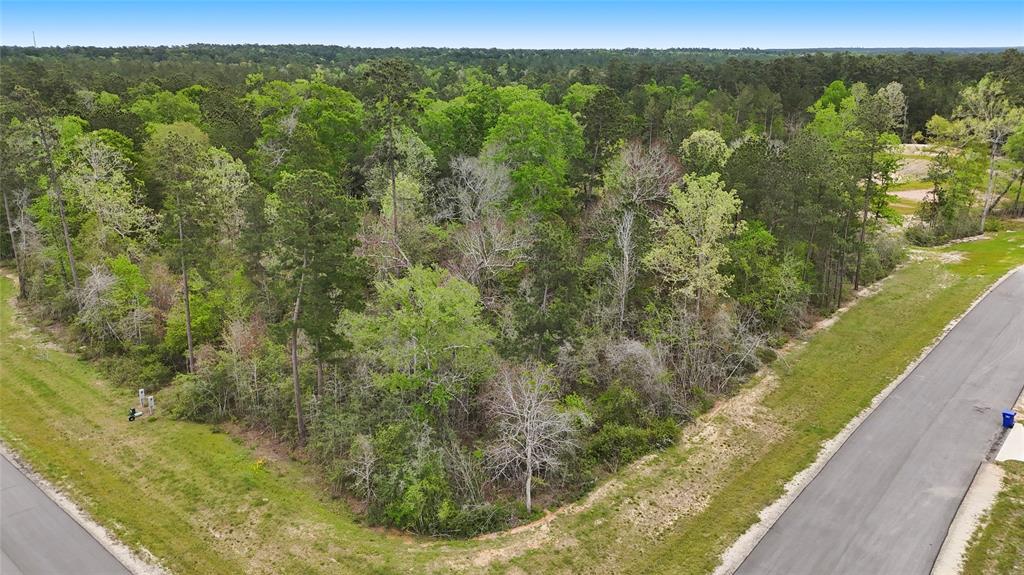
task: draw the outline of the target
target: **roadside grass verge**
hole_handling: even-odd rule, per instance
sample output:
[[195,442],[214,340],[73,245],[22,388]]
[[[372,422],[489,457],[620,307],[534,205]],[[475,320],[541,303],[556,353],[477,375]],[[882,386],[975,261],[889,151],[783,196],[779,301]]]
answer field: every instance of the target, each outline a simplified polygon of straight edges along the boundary
[[958,254],[960,262],[945,264],[930,258],[912,262],[892,275],[877,294],[856,304],[829,329],[815,335],[805,346],[774,368],[780,383],[764,400],[763,405],[787,431],[762,445],[763,456],[751,461],[737,460],[717,497],[703,512],[678,523],[669,537],[635,569],[639,572],[704,573],[717,566],[719,553],[756,521],[758,512],[781,495],[786,481],[814,461],[822,442],[836,435],[854,417],[870,404],[872,398],[904,370],[953,318],[963,312],[984,289],[1010,269],[1024,262],[1024,233],[1008,232],[989,240],[964,243],[934,251]]
[[388,564],[393,560],[379,544],[402,548],[401,541],[358,526],[345,506],[323,496],[313,469],[293,460],[258,464],[258,453],[209,425],[177,421],[159,414],[128,423],[127,409],[138,401],[132,390],[114,389],[102,380],[94,367],[69,354],[41,345],[43,339],[12,314],[13,283],[0,276],[0,437],[38,472],[59,487],[97,521],[133,549],[145,548],[173,573],[186,574],[395,572]]
[[440,541],[385,532],[362,527],[345,505],[326,496],[315,469],[301,462],[277,458],[259,466],[261,453],[211,426],[176,421],[160,415],[128,423],[125,412],[134,401],[133,390],[114,389],[100,379],[95,369],[71,355],[49,349],[12,313],[13,284],[0,277],[0,438],[129,546],[150,550],[174,573],[289,573],[556,572],[706,573],[714,569],[722,552],[757,519],[758,512],[782,494],[786,481],[813,461],[823,441],[833,437],[995,279],[1024,261],[1024,232],[1012,231],[942,249],[925,251],[885,281],[878,293],[857,303],[831,326],[776,362],[774,369],[684,428],[679,444],[634,463],[602,483],[588,496],[533,525],[506,533],[465,541]]
[[1001,464],[1005,472],[1003,487],[997,497],[996,501],[984,520],[983,524],[973,535],[966,552],[962,571],[963,575],[1010,575],[1024,572],[1024,462],[1014,461],[1006,461]]

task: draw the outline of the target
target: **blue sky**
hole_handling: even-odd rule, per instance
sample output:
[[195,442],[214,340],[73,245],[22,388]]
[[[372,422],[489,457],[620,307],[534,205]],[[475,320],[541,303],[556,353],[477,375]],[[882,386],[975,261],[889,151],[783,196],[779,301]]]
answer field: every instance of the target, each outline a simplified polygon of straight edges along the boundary
[[691,47],[732,48],[882,47],[979,47],[1024,45],[1024,0],[976,1],[923,0],[896,2],[857,0],[758,2],[731,0],[670,2],[574,1],[552,2],[449,1],[375,2],[305,1],[188,1],[142,0],[114,2],[74,1],[69,2],[0,0],[0,42],[4,45],[32,45],[34,32],[39,46],[68,45],[112,46],[135,45],[174,45],[192,43],[307,43],[381,47],[408,46],[556,48]]

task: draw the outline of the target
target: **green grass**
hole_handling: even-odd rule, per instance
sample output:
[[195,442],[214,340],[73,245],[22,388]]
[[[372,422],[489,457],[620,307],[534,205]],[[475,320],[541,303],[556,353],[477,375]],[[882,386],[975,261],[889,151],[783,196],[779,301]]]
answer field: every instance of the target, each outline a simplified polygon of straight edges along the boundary
[[918,180],[916,181],[912,181],[893,184],[888,189],[889,193],[904,191],[926,189],[931,190],[934,184],[932,182],[925,180]]
[[[89,365],[68,354],[46,349],[11,312],[12,282],[0,277],[0,437],[46,477],[65,488],[87,511],[129,545],[149,549],[176,573],[335,573],[508,572],[570,572],[705,573],[714,568],[721,552],[756,520],[758,511],[781,495],[785,481],[812,462],[823,440],[830,439],[994,280],[1024,260],[1024,232],[1014,231],[947,249],[965,254],[960,263],[942,264],[934,258],[912,262],[893,275],[878,294],[859,303],[778,365],[779,385],[740,419],[711,413],[685,428],[681,443],[619,472],[584,505],[555,516],[546,526],[479,540],[441,541],[388,533],[361,526],[344,504],[326,497],[313,468],[295,460],[273,460],[264,467],[254,465],[259,453],[214,428],[157,416],[128,424],[124,412],[133,401],[132,390],[111,389]],[[709,424],[719,432],[709,437],[697,433]]]
[[786,422],[790,432],[764,448],[764,456],[753,461],[737,463],[731,478],[715,501],[701,514],[679,525],[657,553],[646,554],[637,571],[701,573],[715,568],[718,553],[756,521],[756,512],[781,495],[787,480],[814,460],[822,442],[834,436],[919,354],[953,317],[962,312],[989,284],[1011,268],[1024,262],[1023,234],[1007,233],[995,240],[960,244],[950,251],[964,252],[966,258],[960,264],[944,265],[932,262],[914,262],[893,275],[879,294],[856,305],[830,329],[817,335],[786,365],[779,365],[780,386],[764,400],[764,405]]
[[1004,484],[983,524],[973,536],[969,544],[962,571],[964,575],[1007,575],[1024,573],[1024,462],[1014,461],[1006,461],[1001,464],[1005,471]]
[[913,215],[917,213],[920,205],[920,203],[909,200],[898,199],[900,200],[894,200],[890,202],[890,206],[900,215],[907,216]]
[[[358,526],[343,504],[326,499],[310,477],[316,477],[316,471],[292,460],[258,466],[255,451],[209,426],[178,421],[159,415],[129,423],[125,414],[135,399],[131,390],[114,389],[102,382],[93,367],[66,353],[45,348],[12,314],[13,283],[6,278],[0,278],[0,437],[48,479],[61,486],[95,518],[131,547],[149,549],[173,572],[184,574],[394,572],[395,555],[407,546],[399,540]],[[431,551],[412,547],[401,558],[413,564]]]

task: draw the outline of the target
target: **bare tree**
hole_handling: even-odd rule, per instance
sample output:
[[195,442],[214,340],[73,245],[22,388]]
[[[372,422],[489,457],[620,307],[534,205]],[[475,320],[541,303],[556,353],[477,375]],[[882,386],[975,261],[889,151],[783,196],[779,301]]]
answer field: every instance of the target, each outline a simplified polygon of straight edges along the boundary
[[635,214],[632,210],[628,210],[623,213],[615,231],[615,243],[619,253],[619,259],[612,261],[611,270],[612,283],[618,307],[617,329],[621,330],[625,319],[625,304],[626,300],[635,280],[636,272],[634,227],[635,219]]
[[494,276],[498,271],[510,269],[525,259],[526,249],[532,244],[529,235],[519,226],[511,225],[501,218],[489,217],[481,220],[468,223],[456,232],[453,237],[453,243],[460,255],[459,259],[452,264],[452,271],[470,283],[479,286]]
[[493,381],[487,403],[488,411],[495,427],[497,438],[488,451],[488,463],[494,477],[515,481],[522,481],[527,511],[532,510],[532,481],[534,476],[556,469],[560,465],[562,456],[577,447],[574,418],[571,413],[558,409],[555,394],[555,383],[551,370],[547,366],[532,364],[521,368],[505,366]]
[[378,458],[375,448],[370,438],[366,435],[360,434],[355,437],[349,453],[347,473],[352,482],[353,490],[357,493],[362,495],[368,506],[373,498],[373,476]]
[[635,141],[625,146],[619,156],[613,163],[606,178],[606,187],[612,191],[620,204],[646,205],[663,199],[667,194],[668,187],[679,179],[682,173],[678,160],[659,142],[648,146]]
[[485,158],[483,159],[466,156],[460,156],[451,161],[452,176],[446,180],[442,188],[442,205],[438,207],[438,218],[447,220],[454,219],[465,222],[478,220],[485,216],[494,215],[504,202],[512,186],[508,165]]
[[452,239],[459,257],[449,265],[457,275],[479,287],[484,287],[499,271],[511,268],[525,259],[527,250],[532,242],[527,226],[508,222],[500,212],[511,188],[511,181],[508,168],[503,164],[483,159],[461,156],[452,161],[452,175],[443,188],[442,201],[437,217],[443,219],[452,219],[462,222],[463,226],[454,233]]
[[712,316],[704,317],[691,310],[681,307],[675,310],[668,311],[658,319],[661,323],[658,330],[654,331],[650,346],[654,351],[658,364],[665,365],[674,375],[677,384],[673,390],[673,409],[680,414],[685,414],[691,400],[690,391],[696,389],[713,394],[722,393],[735,376],[757,365],[756,350],[764,344],[764,337],[753,328],[753,317],[739,318],[720,307]]
[[12,254],[15,260],[18,277],[19,291],[19,296],[24,298],[26,294],[25,276],[22,251],[18,244],[16,237],[15,220],[12,219],[6,190],[0,190],[0,194],[2,194],[4,212],[11,243]]
[[114,275],[103,265],[94,265],[90,274],[76,292],[76,297],[79,308],[79,312],[76,317],[76,322],[84,326],[89,333],[102,337],[106,335],[117,336],[119,332],[110,321],[110,309],[112,305],[111,291],[117,281]]
[[616,328],[621,331],[625,321],[626,301],[635,281],[637,271],[636,244],[635,232],[637,215],[647,217],[655,204],[664,201],[668,194],[668,188],[680,178],[681,170],[678,162],[660,143],[648,146],[638,142],[628,143],[610,167],[605,179],[608,192],[609,208],[616,214],[617,220],[614,231],[618,258],[611,263],[611,281],[617,309]]
[[[13,195],[13,203],[16,210],[13,220],[9,223],[11,235],[13,241],[16,231],[18,240],[16,250],[19,261],[19,292],[23,298],[28,297],[29,284],[30,262],[38,255],[43,253],[43,246],[39,231],[29,215],[28,210],[31,194],[27,188],[15,189]],[[3,197],[6,201],[6,189]]]

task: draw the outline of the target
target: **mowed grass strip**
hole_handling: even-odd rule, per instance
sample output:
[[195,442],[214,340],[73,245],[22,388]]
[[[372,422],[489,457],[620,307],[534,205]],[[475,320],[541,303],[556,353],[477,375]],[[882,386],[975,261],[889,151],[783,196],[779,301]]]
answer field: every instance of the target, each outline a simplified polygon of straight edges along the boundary
[[[296,461],[260,464],[254,451],[211,426],[173,420],[162,414],[128,423],[126,410],[138,400],[131,390],[114,389],[103,381],[92,366],[67,353],[51,349],[13,317],[11,303],[15,288],[8,278],[0,276],[0,437],[38,472],[64,490],[96,520],[129,546],[150,551],[171,572],[181,574],[294,573],[359,573],[409,571],[417,562],[419,546],[409,546],[404,539],[383,535],[357,525],[345,506],[326,497],[313,479],[317,472]],[[394,566],[395,554],[403,556],[403,569]],[[408,546],[414,553],[398,553]]]
[[1001,464],[1005,472],[1003,487],[997,497],[996,501],[984,520],[983,524],[973,536],[966,552],[963,567],[963,575],[1010,575],[1024,573],[1024,462],[1016,461],[1006,461]]
[[[360,526],[345,505],[329,499],[315,479],[318,472],[302,462],[284,460],[258,465],[255,451],[210,426],[177,421],[161,416],[128,423],[124,412],[135,400],[132,390],[111,389],[91,366],[66,353],[46,349],[12,317],[13,284],[1,277],[0,285],[0,437],[46,477],[61,486],[95,518],[132,547],[149,549],[174,573],[407,573],[465,571],[579,572],[706,573],[714,568],[722,551],[756,520],[758,511],[782,494],[785,482],[812,462],[824,440],[831,438],[993,281],[1024,260],[1024,233],[1016,231],[942,250],[961,254],[960,262],[942,264],[935,256],[910,263],[888,279],[878,294],[861,302],[777,366],[779,386],[761,402],[762,417],[778,428],[771,434],[724,422],[724,440],[731,443],[731,457],[704,461],[701,444],[680,445],[655,456],[652,472],[633,476],[628,468],[611,478],[623,487],[578,511],[563,514],[547,524],[542,538],[535,528],[486,540],[444,542],[390,534]],[[664,529],[641,533],[627,516],[640,496],[668,491],[701,493],[701,504]]]
[[819,333],[785,362],[777,362],[776,371],[781,383],[763,402],[790,431],[764,447],[763,455],[755,460],[737,460],[721,490],[701,513],[678,522],[672,532],[631,568],[632,573],[708,573],[718,565],[720,554],[756,520],[759,511],[783,494],[784,485],[792,476],[812,463],[824,441],[833,437],[854,417],[868,406],[874,397],[907,367],[951,320],[962,313],[991,284],[1009,270],[1024,263],[1024,233],[1008,231],[991,239],[955,245],[939,252],[959,252],[963,260],[948,264],[925,260],[910,263],[890,277],[878,294],[858,303],[827,330]]

